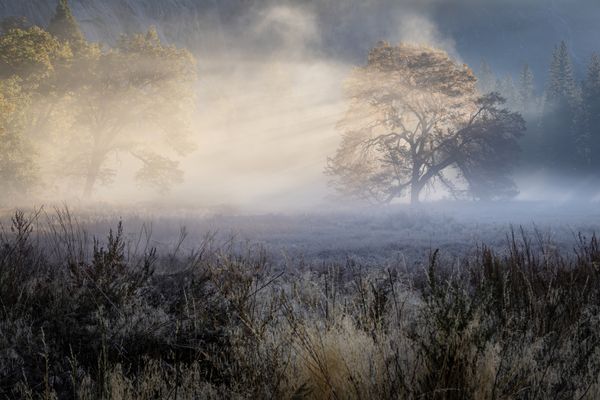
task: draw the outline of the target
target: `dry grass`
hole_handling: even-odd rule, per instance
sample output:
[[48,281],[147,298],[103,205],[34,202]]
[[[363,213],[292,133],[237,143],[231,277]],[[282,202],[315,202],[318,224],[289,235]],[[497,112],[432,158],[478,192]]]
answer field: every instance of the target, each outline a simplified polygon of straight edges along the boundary
[[600,246],[596,237],[579,239],[574,255],[560,254],[538,235],[510,234],[506,251],[500,255],[483,246],[459,263],[441,262],[437,252],[432,253],[426,271],[402,272],[393,268],[366,269],[348,260],[346,264],[280,269],[262,248],[231,242],[217,244],[211,236],[196,250],[185,255],[178,248],[168,255],[157,254],[150,246],[149,234],[142,234],[138,240],[125,240],[120,224],[104,241],[90,239],[74,218],[65,211],[52,215],[16,213],[0,240],[0,395],[5,398],[48,399],[163,399],[278,398],[301,399],[598,399],[600,368]]

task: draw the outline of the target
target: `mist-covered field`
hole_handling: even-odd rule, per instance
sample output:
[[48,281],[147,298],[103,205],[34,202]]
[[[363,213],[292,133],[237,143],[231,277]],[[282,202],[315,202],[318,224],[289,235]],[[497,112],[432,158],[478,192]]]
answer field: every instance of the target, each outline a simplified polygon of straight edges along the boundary
[[0,252],[0,294],[3,306],[0,327],[0,391],[9,398],[191,398],[523,398],[595,398],[598,394],[598,265],[600,254],[593,209],[536,204],[511,205],[509,218],[503,206],[489,205],[475,210],[469,205],[437,205],[436,211],[410,208],[366,209],[334,213],[252,215],[219,215],[180,210],[159,217],[148,210],[103,212],[66,209],[18,211],[3,217]]
[[[600,230],[600,211],[594,203],[566,204],[535,202],[491,203],[474,205],[469,203],[437,202],[416,208],[402,205],[385,207],[365,207],[352,209],[260,214],[235,214],[228,210],[207,210],[184,208],[163,209],[147,205],[135,208],[125,207],[108,209],[101,207],[74,209],[61,205],[31,209],[31,213],[39,214],[38,223],[42,226],[46,223],[54,223],[58,215],[67,214],[92,243],[92,237],[102,237],[119,223],[123,223],[125,236],[131,241],[144,241],[166,253],[177,247],[180,255],[198,248],[207,240],[222,243],[247,244],[263,248],[280,267],[285,267],[286,262],[302,260],[314,265],[340,263],[348,259],[375,266],[390,263],[398,263],[409,269],[426,261],[429,254],[438,248],[446,257],[462,257],[484,245],[497,249],[503,249],[509,241],[513,231],[519,236],[523,232],[541,242],[568,252],[577,244],[579,234],[589,237]],[[10,225],[9,214],[5,211],[4,226]]]
[[569,399],[600,399],[600,93],[599,5],[596,0],[100,0],[0,0],[0,398],[36,400],[181,399],[432,399]]
[[[399,262],[411,264],[422,261],[435,249],[441,249],[446,255],[459,257],[483,244],[499,249],[508,242],[511,231],[524,232],[568,251],[576,244],[578,234],[589,236],[600,230],[600,212],[593,202],[579,205],[536,202],[492,203],[480,204],[438,202],[416,208],[400,205],[383,208],[377,207],[348,208],[336,211],[328,210],[280,213],[235,214],[228,210],[210,210],[183,208],[164,209],[151,206],[106,208],[102,206],[78,209],[61,205],[33,208],[24,211],[38,215],[37,222],[41,225],[52,223],[65,212],[88,238],[101,237],[120,222],[124,224],[124,233],[130,241],[145,240],[164,252],[178,246],[181,252],[192,251],[209,238],[213,241],[246,243],[262,247],[283,266],[287,258],[302,258],[313,263],[335,263],[351,258],[374,265],[383,262]],[[13,210],[4,210],[3,225],[8,228]]]

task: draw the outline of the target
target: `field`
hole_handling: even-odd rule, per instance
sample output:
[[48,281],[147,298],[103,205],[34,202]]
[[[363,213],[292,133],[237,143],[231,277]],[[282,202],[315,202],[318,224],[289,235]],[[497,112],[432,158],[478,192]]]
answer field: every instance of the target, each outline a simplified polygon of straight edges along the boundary
[[94,210],[49,209],[11,212],[3,217],[0,256],[0,395],[4,398],[148,399],[245,398],[333,399],[495,399],[598,398],[600,366],[600,245],[594,234],[600,224],[600,216],[594,205],[520,204],[479,206],[441,203],[418,209],[397,206],[377,211],[371,209],[271,215],[226,215],[182,209],[160,214],[150,208],[114,209],[109,214]]

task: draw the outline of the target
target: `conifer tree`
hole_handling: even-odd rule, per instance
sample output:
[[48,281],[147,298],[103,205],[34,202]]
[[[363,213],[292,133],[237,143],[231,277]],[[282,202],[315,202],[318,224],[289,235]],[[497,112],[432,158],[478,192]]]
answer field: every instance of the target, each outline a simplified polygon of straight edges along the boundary
[[572,64],[566,43],[562,41],[554,50],[549,72],[549,77],[546,88],[543,120],[542,125],[542,151],[546,156],[546,166],[566,174],[581,171],[582,166],[586,164],[585,159],[582,155],[585,151],[585,145],[580,127],[581,123],[580,113],[581,105],[581,97],[575,79]]
[[574,76],[572,64],[567,46],[565,42],[561,41],[559,45],[555,48],[550,68],[550,74],[546,92],[547,100],[561,102],[563,101],[572,105],[576,99],[577,91],[577,87]]
[[523,67],[519,76],[518,95],[518,105],[521,112],[526,113],[531,110],[532,103],[534,99],[534,77],[532,72],[528,64],[525,64]]
[[584,109],[585,133],[588,140],[588,147],[590,160],[590,165],[596,172],[600,164],[600,56],[597,54],[593,54],[588,65],[587,74],[586,78],[583,84],[582,97],[582,101]]
[[76,48],[84,43],[84,37],[76,20],[68,4],[68,0],[59,0],[55,13],[51,20],[47,30],[53,35],[63,42],[69,42],[73,48]]

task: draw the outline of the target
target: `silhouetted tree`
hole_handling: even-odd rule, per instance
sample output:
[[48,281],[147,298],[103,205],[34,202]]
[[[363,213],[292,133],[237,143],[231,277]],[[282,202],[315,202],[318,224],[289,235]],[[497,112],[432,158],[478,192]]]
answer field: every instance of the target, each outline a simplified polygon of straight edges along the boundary
[[382,202],[389,202],[408,193],[412,204],[419,202],[419,195],[426,186],[439,182],[455,196],[465,195],[487,199],[513,195],[517,191],[508,173],[515,162],[518,151],[517,140],[524,130],[524,122],[520,115],[502,108],[503,100],[495,93],[479,97],[476,88],[476,78],[467,66],[458,64],[441,50],[403,44],[396,46],[382,43],[370,51],[367,65],[354,70],[346,86],[346,95],[350,104],[346,115],[338,124],[344,133],[341,144],[334,156],[328,160],[327,173],[333,177],[332,183],[343,193]]
[[546,157],[545,163],[549,168],[563,172],[574,172],[581,169],[583,163],[582,151],[584,147],[581,136],[581,131],[578,127],[578,113],[581,106],[581,100],[579,90],[575,80],[571,61],[566,43],[564,41],[555,47],[549,73],[545,96],[544,113],[542,123],[542,141],[541,146]]
[[68,4],[68,0],[59,0],[55,13],[48,26],[48,32],[64,42],[68,42],[75,50],[85,42],[84,36]]

